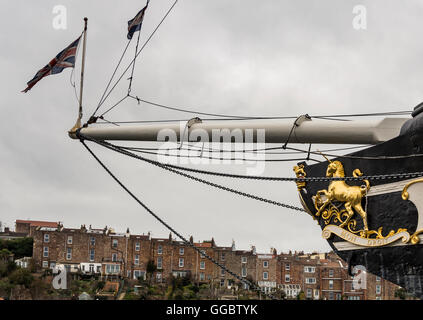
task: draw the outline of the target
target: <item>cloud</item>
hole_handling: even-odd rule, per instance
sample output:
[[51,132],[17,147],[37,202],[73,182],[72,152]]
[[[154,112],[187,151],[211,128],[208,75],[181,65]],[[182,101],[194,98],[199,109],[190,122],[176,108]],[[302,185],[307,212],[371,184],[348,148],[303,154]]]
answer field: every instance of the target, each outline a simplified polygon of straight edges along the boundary
[[[420,62],[423,48],[420,39],[422,5],[417,1],[360,1],[368,8],[368,30],[357,31],[352,28],[352,11],[355,1],[275,1],[219,0],[211,1],[185,0],[179,2],[137,61],[132,93],[141,97],[173,106],[184,106],[204,112],[265,116],[275,115],[328,114],[409,110],[421,100],[420,80],[423,70]],[[10,225],[18,218],[60,220],[71,227],[84,224],[102,227],[106,224],[125,231],[127,226],[135,233],[153,232],[155,236],[167,236],[168,232],[122,191],[77,142],[68,139],[67,130],[73,126],[77,112],[77,101],[69,82],[70,70],[45,78],[27,94],[20,93],[32,75],[82,32],[83,16],[89,17],[88,45],[84,95],[84,115],[88,117],[95,108],[126,43],[126,22],[144,5],[136,1],[125,1],[116,6],[116,1],[62,1],[68,12],[68,29],[59,31],[52,28],[54,1],[44,1],[42,5],[23,0],[4,3],[0,19],[4,32],[0,35],[3,49],[0,55],[3,123],[0,129],[0,140],[2,171],[0,204],[1,220]],[[328,250],[330,246],[321,238],[320,229],[308,215],[291,212],[213,189],[135,161],[95,148],[112,169],[156,212],[186,236],[193,235],[196,240],[215,238],[218,244],[230,245],[232,239],[236,240],[237,248],[248,249],[250,245],[256,245],[259,251],[267,251],[272,247],[282,250]],[[217,179],[220,183],[286,203],[299,205],[295,185],[291,183],[258,183]],[[129,100],[108,114],[111,120],[186,119],[188,115],[159,109]],[[141,42],[150,34],[173,1],[151,1],[144,21]],[[267,175],[292,176],[292,164],[269,164],[265,166]],[[126,94],[128,82],[126,76],[101,109],[105,110]],[[244,168],[233,166],[223,166],[217,170],[241,172]],[[131,46],[122,68],[132,59],[135,48]],[[79,64],[74,72],[78,84]]]

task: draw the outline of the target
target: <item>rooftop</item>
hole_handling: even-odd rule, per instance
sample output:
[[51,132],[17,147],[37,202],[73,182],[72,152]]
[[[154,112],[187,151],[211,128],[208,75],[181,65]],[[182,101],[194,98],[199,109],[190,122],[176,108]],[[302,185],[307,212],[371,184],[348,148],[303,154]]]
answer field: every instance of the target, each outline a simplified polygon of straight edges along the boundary
[[28,224],[31,226],[48,227],[57,228],[59,224],[59,222],[44,221],[26,220],[16,220],[15,223]]

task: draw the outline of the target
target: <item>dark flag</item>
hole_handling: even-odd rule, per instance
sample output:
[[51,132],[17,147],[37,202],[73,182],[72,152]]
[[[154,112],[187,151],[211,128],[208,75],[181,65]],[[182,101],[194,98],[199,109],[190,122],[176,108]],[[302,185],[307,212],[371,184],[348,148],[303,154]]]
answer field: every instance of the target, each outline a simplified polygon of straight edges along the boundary
[[146,5],[146,6],[137,13],[137,14],[132,20],[128,21],[128,31],[127,38],[130,40],[135,32],[140,30],[142,25],[143,20],[145,11],[146,10],[148,6],[148,1]]
[[46,76],[53,74],[61,73],[65,68],[71,67],[75,67],[75,57],[78,45],[81,37],[79,37],[66,48],[62,51],[44,67],[37,72],[33,79],[26,83],[28,87],[21,92],[27,92],[39,81]]

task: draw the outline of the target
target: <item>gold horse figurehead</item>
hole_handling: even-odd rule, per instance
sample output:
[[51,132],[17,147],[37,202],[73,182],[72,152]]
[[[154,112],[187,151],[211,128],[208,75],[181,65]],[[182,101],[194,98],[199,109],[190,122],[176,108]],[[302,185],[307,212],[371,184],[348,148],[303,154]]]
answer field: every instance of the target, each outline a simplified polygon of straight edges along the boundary
[[[361,205],[361,200],[366,194],[370,187],[370,184],[368,180],[364,180],[366,186],[349,186],[344,180],[331,181],[327,190],[319,190],[316,195],[316,199],[319,205],[319,208],[315,216],[319,216],[325,207],[333,201],[343,202],[348,214],[347,220],[343,221],[340,227],[344,227],[350,220],[354,214],[354,211],[360,215],[363,221],[365,235],[368,231],[367,214],[363,209]],[[341,178],[345,177],[344,167],[340,161],[332,161],[328,160],[329,162],[326,172],[326,177],[337,177]],[[361,171],[358,168],[353,171],[353,177],[358,177],[362,175]],[[326,197],[326,201],[320,201],[322,194]]]

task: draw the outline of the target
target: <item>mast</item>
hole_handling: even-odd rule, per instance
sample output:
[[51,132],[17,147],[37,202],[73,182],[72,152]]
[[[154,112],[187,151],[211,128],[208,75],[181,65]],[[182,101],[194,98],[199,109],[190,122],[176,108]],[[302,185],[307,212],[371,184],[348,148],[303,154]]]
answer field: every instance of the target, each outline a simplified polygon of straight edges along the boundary
[[84,19],[84,32],[82,58],[81,74],[80,87],[79,108],[78,113],[78,117],[76,122],[73,128],[68,131],[69,135],[73,138],[75,131],[81,127],[81,122],[83,114],[82,104],[83,94],[84,75],[85,63],[86,49],[86,45],[87,25],[88,19],[86,16]]

